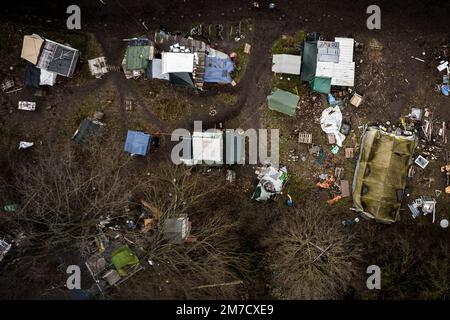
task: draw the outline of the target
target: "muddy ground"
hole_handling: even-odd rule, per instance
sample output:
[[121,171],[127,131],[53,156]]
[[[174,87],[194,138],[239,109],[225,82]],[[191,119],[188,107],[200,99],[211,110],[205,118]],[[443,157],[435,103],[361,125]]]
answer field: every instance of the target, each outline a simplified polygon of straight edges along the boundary
[[[448,29],[449,6],[439,1],[381,1],[382,30],[367,30],[366,23],[368,1],[276,1],[278,7],[273,12],[266,8],[268,1],[261,2],[261,9],[255,9],[250,1],[227,1],[223,6],[211,1],[106,1],[98,1],[78,1],[82,11],[82,30],[78,33],[93,35],[92,43],[85,42],[85,55],[74,79],[63,80],[52,88],[48,96],[38,99],[39,109],[33,113],[19,112],[15,107],[19,100],[35,99],[28,88],[12,94],[1,94],[0,116],[3,153],[0,158],[3,176],[7,181],[13,174],[14,162],[38,160],[40,144],[67,144],[80,120],[96,110],[104,110],[109,129],[123,135],[130,128],[165,134],[176,128],[192,128],[192,120],[202,120],[211,125],[223,121],[229,128],[280,128],[282,141],[281,159],[296,177],[287,188],[296,203],[301,204],[304,193],[316,192],[314,185],[319,174],[333,171],[336,165],[344,166],[347,180],[352,180],[355,161],[344,158],[342,149],[338,155],[332,155],[318,121],[324,106],[323,97],[304,88],[299,113],[291,118],[267,110],[266,97],[272,89],[274,77],[271,71],[271,49],[277,39],[284,35],[291,35],[300,30],[317,31],[330,39],[336,36],[351,36],[366,47],[355,54],[356,70],[355,90],[366,98],[358,109],[347,104],[343,117],[352,123],[353,134],[346,139],[346,147],[355,146],[360,134],[358,126],[368,122],[386,121],[397,122],[400,117],[409,113],[411,107],[428,107],[436,119],[450,121],[449,100],[434,89],[442,76],[437,72],[433,52],[450,40]],[[123,39],[157,30],[163,25],[169,30],[188,30],[195,23],[222,23],[227,26],[250,18],[253,29],[245,40],[253,45],[237,87],[209,86],[206,93],[198,95],[187,89],[156,81],[126,80],[122,72],[111,72],[99,81],[84,75],[87,59],[102,51],[111,66],[119,66],[125,48]],[[14,77],[19,84],[24,82],[25,63],[20,59],[21,39],[28,30],[47,30],[64,33],[67,3],[63,2],[26,2],[4,4],[1,9],[3,29],[0,65],[1,77]],[[390,250],[390,238],[405,237],[414,250],[425,252],[435,244],[449,241],[448,230],[440,230],[438,223],[432,224],[429,216],[412,220],[405,203],[401,222],[390,226],[378,225],[371,221],[364,221],[353,227],[353,231],[361,234],[366,247],[367,265],[383,263],[382,253]],[[252,298],[270,298],[263,268],[259,269],[264,248],[258,242],[264,226],[252,223],[259,216],[271,211],[271,207],[250,203],[243,206],[250,212],[240,212],[242,225],[247,241],[243,241],[243,249],[254,252],[255,277],[247,285]],[[443,190],[445,182],[438,169],[445,161],[441,154],[424,170],[419,169],[411,184],[412,192],[409,201],[420,195],[433,195],[436,189]],[[305,147],[297,144],[297,131],[312,131],[314,142],[326,148],[326,160],[323,166],[317,165]],[[254,185],[254,167],[237,168],[237,187],[249,196]],[[163,139],[163,147],[142,165],[151,167],[152,161],[167,162],[170,145],[168,139]],[[437,219],[450,218],[450,199],[444,194],[438,198]],[[38,142],[32,150],[19,153],[15,149],[19,139]],[[227,52],[238,49],[243,42],[226,41],[212,44]],[[341,219],[353,217],[350,200],[345,199],[337,204],[342,210]],[[420,275],[420,260],[428,258],[421,253],[420,259],[411,266],[400,281],[408,282],[407,274]],[[135,106],[134,112],[125,110],[126,99],[133,99]],[[428,186],[420,179],[434,177],[434,182]],[[382,50],[370,48],[374,41],[382,46]],[[209,114],[211,106],[218,112],[213,118]],[[298,155],[301,159],[293,163],[291,155]],[[425,62],[414,60],[411,56],[421,57]],[[159,106],[167,104],[169,113]],[[25,297],[38,295],[34,290]],[[371,295],[355,294],[359,298]],[[396,296],[391,291],[386,297]]]

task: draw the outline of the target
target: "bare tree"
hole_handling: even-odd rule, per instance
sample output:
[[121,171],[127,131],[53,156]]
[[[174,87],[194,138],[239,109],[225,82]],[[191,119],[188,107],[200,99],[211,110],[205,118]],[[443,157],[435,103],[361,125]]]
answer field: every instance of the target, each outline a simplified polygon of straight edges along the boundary
[[[237,270],[245,267],[245,257],[237,252],[238,245],[237,224],[230,219],[227,211],[219,208],[220,202],[229,200],[229,195],[223,182],[225,177],[208,176],[184,167],[165,166],[150,175],[144,185],[142,192],[146,203],[155,209],[160,216],[158,226],[154,229],[146,247],[146,257],[152,265],[124,285],[118,293],[121,298],[159,299],[164,298],[192,299],[199,298],[240,298],[239,292],[243,290],[237,274]],[[162,225],[167,218],[177,217],[181,214],[188,214],[192,222],[192,228],[191,235],[195,237],[195,241],[182,244],[175,244],[164,240]]]
[[275,222],[274,229],[267,241],[269,249],[269,268],[272,272],[272,285],[274,297],[284,299],[338,299],[356,276],[356,264],[360,259],[360,248],[354,236],[346,231],[340,222],[331,214],[327,212],[327,208],[311,200],[304,200],[296,210],[280,212],[279,221]]

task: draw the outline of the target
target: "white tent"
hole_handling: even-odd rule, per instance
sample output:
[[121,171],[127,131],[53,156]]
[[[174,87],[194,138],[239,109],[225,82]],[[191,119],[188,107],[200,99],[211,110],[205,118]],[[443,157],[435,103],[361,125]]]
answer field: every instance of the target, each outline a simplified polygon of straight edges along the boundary
[[285,54],[274,54],[273,56],[272,69],[273,72],[278,73],[293,74],[298,75],[300,74],[301,64],[301,56]]
[[168,73],[187,72],[192,73],[194,65],[194,54],[187,53],[183,53],[163,52],[162,55],[162,74]]

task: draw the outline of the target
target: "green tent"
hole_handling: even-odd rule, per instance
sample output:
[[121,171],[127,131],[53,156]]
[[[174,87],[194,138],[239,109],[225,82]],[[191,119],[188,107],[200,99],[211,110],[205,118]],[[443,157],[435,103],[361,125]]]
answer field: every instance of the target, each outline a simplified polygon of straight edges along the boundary
[[321,77],[314,77],[310,82],[310,86],[312,90],[320,93],[329,94],[331,89],[331,78]]
[[293,117],[296,113],[296,109],[300,98],[298,96],[286,91],[275,88],[271,95],[267,97],[269,109],[280,112],[286,114]]
[[129,70],[139,70],[146,69],[149,61],[149,58],[150,46],[129,46],[127,47],[126,56],[126,68]]
[[118,272],[120,276],[126,276],[127,274],[125,268],[129,266],[135,265],[139,263],[139,259],[138,258],[131,250],[127,245],[123,245],[117,249],[112,253],[111,258],[113,264]]
[[353,183],[353,201],[356,209],[368,217],[384,223],[391,223],[399,220],[399,212],[403,194],[406,184],[406,180],[412,155],[417,143],[417,138],[414,136],[398,136],[394,134],[385,132],[376,127],[370,127],[363,134],[360,147],[361,149],[355,172]]

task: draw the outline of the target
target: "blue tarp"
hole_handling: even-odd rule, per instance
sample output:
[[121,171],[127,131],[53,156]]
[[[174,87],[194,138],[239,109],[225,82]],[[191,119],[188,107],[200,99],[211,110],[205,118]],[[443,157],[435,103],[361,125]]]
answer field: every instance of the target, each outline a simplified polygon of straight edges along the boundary
[[217,83],[231,83],[232,81],[230,74],[234,69],[234,65],[230,58],[223,59],[218,57],[208,57],[207,55],[205,63],[205,71],[204,82]]
[[127,136],[124,150],[129,153],[131,154],[135,154],[144,156],[148,154],[149,147],[151,140],[151,135],[141,132],[129,130],[127,134]]

